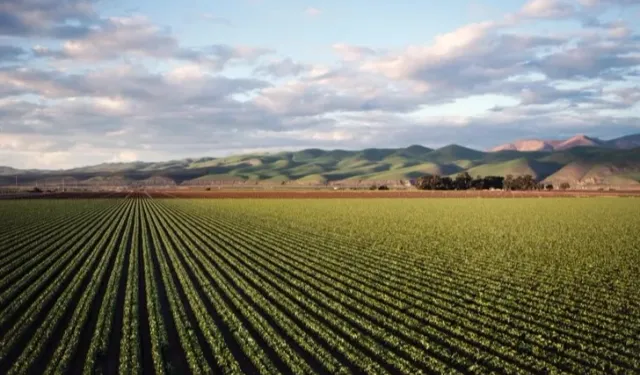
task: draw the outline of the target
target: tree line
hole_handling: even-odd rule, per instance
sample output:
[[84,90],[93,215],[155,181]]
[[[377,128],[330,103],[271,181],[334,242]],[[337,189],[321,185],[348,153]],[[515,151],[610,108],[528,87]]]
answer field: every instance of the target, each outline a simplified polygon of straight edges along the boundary
[[[455,178],[433,175],[429,175],[418,178],[415,185],[418,189],[427,190],[487,190],[491,189],[506,190],[553,190],[554,186],[550,184],[545,185],[537,181],[529,174],[515,177],[510,174],[505,177],[501,176],[477,176],[475,179],[466,172],[458,174]],[[570,187],[568,183],[564,183],[560,185],[560,189],[565,190]]]

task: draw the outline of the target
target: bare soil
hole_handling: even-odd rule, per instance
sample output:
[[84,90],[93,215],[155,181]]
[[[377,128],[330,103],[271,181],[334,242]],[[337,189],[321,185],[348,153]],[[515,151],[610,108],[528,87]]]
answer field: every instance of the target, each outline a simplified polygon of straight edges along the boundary
[[313,191],[235,191],[231,190],[221,191],[149,191],[149,195],[154,198],[180,198],[245,199],[249,198],[272,199],[334,199],[357,198],[485,198],[526,198],[537,197],[541,198],[564,197],[574,197],[631,196],[640,197],[640,191],[516,191],[399,191],[321,191],[317,190]]
[[[627,190],[607,191],[585,190],[550,191],[434,191],[402,190],[377,191],[359,190],[355,191],[349,190],[334,191],[330,190],[236,190],[231,189],[227,190],[206,191],[198,190],[147,190],[144,194],[152,198],[198,198],[221,199],[336,199],[359,198],[491,198],[552,198],[567,197],[571,198],[582,197],[640,197],[640,190]],[[103,193],[97,192],[73,192],[42,194],[34,194],[15,196],[4,196],[0,199],[64,199],[123,198],[134,195],[137,193],[124,191]]]

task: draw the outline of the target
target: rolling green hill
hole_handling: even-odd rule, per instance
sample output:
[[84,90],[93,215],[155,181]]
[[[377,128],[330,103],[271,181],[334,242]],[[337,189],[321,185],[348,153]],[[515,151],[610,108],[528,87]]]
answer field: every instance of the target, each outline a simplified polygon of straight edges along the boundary
[[209,157],[161,162],[105,163],[97,165],[58,171],[30,170],[19,170],[9,167],[0,167],[0,183],[4,185],[14,184],[16,174],[21,184],[33,184],[37,181],[71,179],[81,185],[119,184],[147,185],[155,183],[167,185],[176,184],[191,185],[259,183],[272,184],[313,184],[367,182],[401,183],[429,174],[454,176],[461,172],[467,172],[473,176],[498,175],[502,176],[531,174],[538,180],[554,183],[632,185],[640,179],[640,148],[626,149],[579,147],[553,152],[524,152],[509,150],[494,152],[484,152],[456,145],[450,145],[435,150],[417,145],[413,145],[406,148],[393,149],[385,148],[372,148],[354,151],[310,149],[292,152],[282,152],[270,154],[248,154],[217,158]]
[[475,176],[479,175],[484,176],[492,175],[497,176],[504,176],[511,175],[515,176],[526,175],[528,174],[539,180],[543,179],[558,170],[562,165],[557,163],[549,162],[544,162],[536,160],[532,160],[525,157],[519,157],[521,158],[495,163],[490,162],[473,167],[467,170],[470,175]]

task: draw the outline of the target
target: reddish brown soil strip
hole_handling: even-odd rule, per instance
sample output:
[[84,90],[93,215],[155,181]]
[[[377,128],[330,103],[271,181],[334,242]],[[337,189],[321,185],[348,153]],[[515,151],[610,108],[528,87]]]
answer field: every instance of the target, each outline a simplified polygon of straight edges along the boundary
[[[229,190],[209,191],[187,190],[148,190],[140,194],[153,198],[199,198],[222,199],[328,199],[367,198],[498,198],[540,198],[581,197],[640,197],[640,190],[599,191],[591,190],[551,191],[422,191],[412,190],[368,191],[364,190],[358,191],[303,190],[294,191],[290,190]],[[13,199],[64,199],[121,198],[131,197],[134,193],[125,191],[108,194],[97,192],[75,192],[47,194],[13,197]],[[5,195],[4,199],[12,199]]]
[[229,190],[225,191],[149,191],[151,197],[164,198],[185,198],[240,199],[254,198],[267,199],[331,199],[360,198],[488,198],[533,198],[582,197],[623,196],[631,196],[640,197],[640,191],[534,191],[515,191],[511,192],[503,191],[236,191]]
[[15,194],[1,195],[0,200],[27,199],[87,199],[98,198],[102,199],[107,198],[124,198],[131,193],[125,192],[60,192],[58,193],[27,193]]

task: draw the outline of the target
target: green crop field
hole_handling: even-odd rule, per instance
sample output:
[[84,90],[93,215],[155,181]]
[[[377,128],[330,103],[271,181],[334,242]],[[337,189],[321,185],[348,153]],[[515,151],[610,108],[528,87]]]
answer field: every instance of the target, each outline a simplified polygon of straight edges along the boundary
[[0,374],[174,374],[245,373],[250,374],[363,373],[382,374],[479,373],[522,373],[625,374],[640,373],[640,198],[457,199],[207,200],[132,197],[125,199],[2,201],[0,205]]

